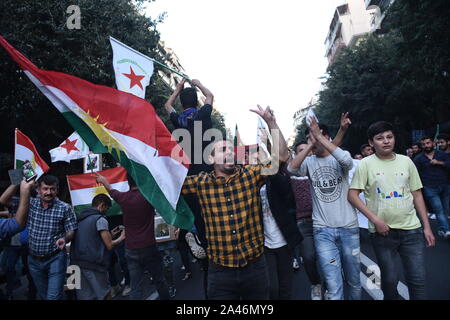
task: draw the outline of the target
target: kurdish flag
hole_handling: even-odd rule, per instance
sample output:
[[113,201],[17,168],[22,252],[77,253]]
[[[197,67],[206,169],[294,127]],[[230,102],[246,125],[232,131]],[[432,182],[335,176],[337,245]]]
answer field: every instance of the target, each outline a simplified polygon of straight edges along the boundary
[[[107,191],[103,185],[97,183],[95,178],[92,173],[86,173],[84,174],[72,175],[67,177],[71,200],[75,212],[78,214],[85,209],[91,207],[92,199],[97,195],[102,193],[108,195]],[[129,191],[129,185],[127,179],[127,171],[122,167],[115,168],[104,170],[98,173],[106,177],[112,188],[119,191],[124,192]],[[112,207],[107,211],[107,216],[118,215],[122,213],[119,205],[112,199]]]
[[109,152],[126,170],[133,178],[142,194],[162,216],[167,223],[188,230],[192,227],[194,216],[184,200],[180,195],[181,191],[188,169],[189,159],[178,144],[172,138],[171,134],[157,115],[152,105],[147,101],[128,93],[104,86],[96,85],[82,79],[64,73],[42,70],[38,68],[0,36],[0,43],[29,78],[54,105],[88,145],[91,151],[97,154]]
[[14,168],[19,169],[23,167],[24,162],[28,160],[31,164],[33,168],[37,175],[37,179],[46,172],[50,169],[46,163],[42,159],[38,153],[32,141],[24,134],[19,130],[15,128],[15,153]]

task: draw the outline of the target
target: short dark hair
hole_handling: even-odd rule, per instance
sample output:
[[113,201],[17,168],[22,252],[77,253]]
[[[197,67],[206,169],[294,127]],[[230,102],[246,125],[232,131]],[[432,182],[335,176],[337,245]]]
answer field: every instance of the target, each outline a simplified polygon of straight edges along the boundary
[[434,141],[434,138],[428,135],[425,135],[419,140],[422,141],[430,139],[432,141]]
[[138,186],[137,185],[135,181],[129,173],[127,173],[127,177],[128,183],[130,187],[130,188]]
[[368,144],[363,144],[362,146],[361,144],[360,151],[360,152],[364,152],[363,151],[366,147],[370,147],[370,145]]
[[421,144],[418,142],[414,143],[413,142],[412,146],[417,146],[420,150],[421,148]]
[[59,188],[59,179],[55,176],[48,174],[43,174],[37,181],[37,182],[40,187],[42,183],[43,183],[47,185],[56,185],[57,188]]
[[[325,136],[330,136],[329,131],[329,127],[324,124],[320,123],[318,124],[320,129],[322,130],[322,134]],[[305,135],[307,136],[309,133],[310,129],[308,126],[305,130]]]
[[303,144],[307,144],[307,142],[303,140],[298,142],[294,145],[294,147],[293,148],[295,152],[298,146]]
[[450,141],[450,135],[444,133],[439,135],[438,134],[437,139],[442,139],[448,141]]
[[180,94],[180,101],[183,108],[184,109],[190,108],[197,107],[198,103],[197,93],[195,88],[191,87],[189,87],[183,89]]
[[103,203],[104,204],[109,208],[112,206],[112,202],[110,198],[105,194],[99,194],[95,196],[92,201],[92,207],[96,207]]
[[374,136],[383,132],[390,131],[395,135],[394,131],[393,126],[391,123],[384,121],[379,121],[370,125],[367,131],[367,135],[369,140],[373,141]]

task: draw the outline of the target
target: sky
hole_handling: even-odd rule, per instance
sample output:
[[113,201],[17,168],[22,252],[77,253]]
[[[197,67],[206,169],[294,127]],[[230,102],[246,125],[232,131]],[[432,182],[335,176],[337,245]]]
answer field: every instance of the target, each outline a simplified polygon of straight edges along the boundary
[[153,18],[164,12],[168,13],[166,19],[157,27],[166,46],[173,49],[190,79],[199,79],[214,95],[214,107],[224,114],[227,127],[233,131],[237,123],[242,140],[246,144],[256,143],[257,116],[249,111],[259,105],[264,107],[269,106],[273,109],[279,125],[286,139],[295,134],[293,119],[294,113],[305,106],[318,92],[328,63],[325,57],[325,39],[336,7],[346,1],[338,0],[280,0],[276,1],[258,0],[157,0],[146,5],[145,13]]

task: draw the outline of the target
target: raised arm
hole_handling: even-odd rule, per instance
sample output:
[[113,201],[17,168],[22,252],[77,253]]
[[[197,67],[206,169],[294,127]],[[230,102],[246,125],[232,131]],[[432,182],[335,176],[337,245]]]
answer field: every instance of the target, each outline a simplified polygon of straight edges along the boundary
[[[277,158],[277,153],[279,153],[279,162],[286,162],[289,158],[289,153],[287,145],[283,135],[281,131],[276,122],[276,119],[270,107],[268,107],[264,110],[260,105],[257,104],[258,110],[251,109],[250,111],[254,112],[261,116],[264,119],[268,126],[270,131],[273,138],[274,145],[272,146],[272,150],[271,154],[273,160]],[[278,137],[278,144],[276,144],[276,137]]]
[[96,174],[92,176],[95,177],[97,182],[103,185],[109,194],[112,189],[113,189],[106,178],[103,176],[97,173]]
[[26,224],[28,216],[29,206],[30,191],[31,189],[34,185],[35,181],[31,180],[30,182],[25,182],[27,181],[23,180],[20,185],[20,197],[18,209],[14,217],[18,224],[23,228]]
[[214,97],[210,90],[207,89],[199,80],[195,79],[194,78],[191,82],[192,85],[200,89],[200,90],[205,97],[205,104],[207,104],[212,105]]
[[347,112],[341,114],[340,125],[339,131],[331,143],[339,147],[340,146],[342,145],[342,142],[348,128],[351,124],[351,120],[348,117],[349,113]]
[[297,174],[303,162],[308,155],[311,151],[314,143],[315,142],[313,137],[311,135],[308,139],[308,142],[307,147],[304,148],[301,152],[297,154],[293,160],[289,163],[288,167],[288,171],[292,173],[293,174]]
[[320,129],[318,124],[315,119],[311,119],[310,130],[310,136],[312,135],[329,153],[333,155],[343,169],[343,170],[348,171],[352,169],[353,165],[353,161],[350,155],[346,152],[339,148],[328,140],[322,133]]
[[10,200],[14,195],[19,185],[18,184],[16,185],[10,185],[3,193],[0,197],[0,204],[8,207],[10,204]]
[[166,110],[169,115],[173,112],[177,112],[176,111],[173,107],[173,103],[174,104],[176,99],[183,89],[186,80],[183,78],[178,84],[176,87],[176,88],[165,104],[164,106]]

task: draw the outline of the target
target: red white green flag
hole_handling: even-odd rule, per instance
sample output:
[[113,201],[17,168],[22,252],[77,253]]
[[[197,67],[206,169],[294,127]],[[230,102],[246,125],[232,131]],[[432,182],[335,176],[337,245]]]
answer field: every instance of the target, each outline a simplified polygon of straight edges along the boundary
[[36,173],[38,178],[50,169],[48,165],[44,162],[38,153],[32,141],[24,134],[19,130],[15,128],[15,154],[14,169],[21,169],[24,163],[24,162],[28,160]]
[[157,115],[152,105],[147,101],[133,95],[108,87],[94,84],[74,76],[58,72],[42,70],[38,68],[0,36],[0,43],[30,79],[53,104],[83,139],[94,153],[104,153],[108,152],[130,173],[144,197],[150,202],[161,215],[167,223],[185,229],[190,229],[194,220],[193,214],[180,194],[188,169],[189,159],[178,144],[172,138],[171,134]]
[[[86,208],[90,208],[94,197],[99,194],[109,194],[103,185],[96,182],[95,176],[91,173],[84,173],[86,174],[71,175],[67,177],[71,200],[73,206],[76,213],[78,214]],[[127,171],[122,167],[113,168],[97,172],[106,177],[112,188],[119,191],[124,192],[129,191],[129,185],[127,179]],[[112,199],[112,207],[108,210],[107,215],[118,215],[122,213],[120,206]]]

